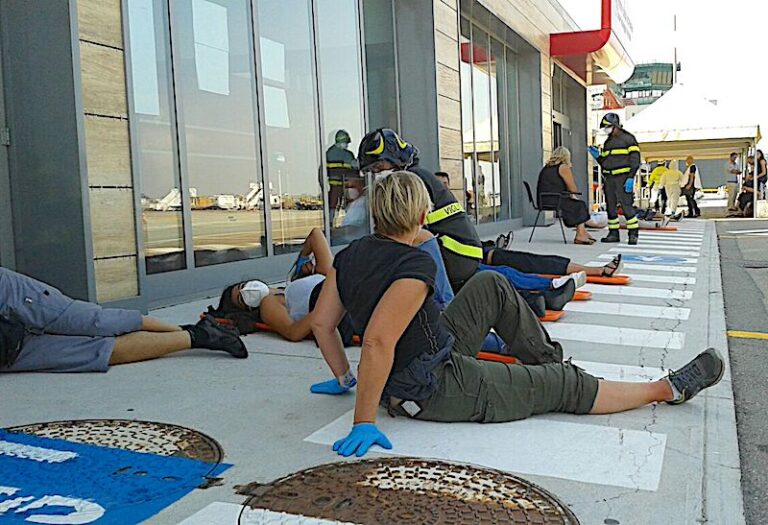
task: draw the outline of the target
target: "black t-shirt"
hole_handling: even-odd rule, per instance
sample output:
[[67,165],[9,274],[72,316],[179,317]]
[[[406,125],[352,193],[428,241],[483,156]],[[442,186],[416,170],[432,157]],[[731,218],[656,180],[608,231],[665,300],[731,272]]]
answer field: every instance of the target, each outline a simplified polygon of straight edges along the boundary
[[398,372],[407,366],[413,358],[424,352],[435,352],[444,345],[449,336],[440,323],[440,311],[432,297],[437,266],[428,254],[410,246],[376,235],[369,235],[353,242],[335,257],[334,263],[337,273],[337,286],[341,301],[349,315],[356,333],[363,334],[378,303],[390,286],[399,279],[416,279],[428,284],[429,290],[424,302],[403,333],[396,346],[392,372]]

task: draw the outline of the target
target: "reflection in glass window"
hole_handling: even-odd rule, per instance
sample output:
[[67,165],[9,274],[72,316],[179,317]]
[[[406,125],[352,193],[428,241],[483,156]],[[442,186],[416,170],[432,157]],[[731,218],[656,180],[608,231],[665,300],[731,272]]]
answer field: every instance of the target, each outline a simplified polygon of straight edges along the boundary
[[475,160],[474,134],[472,100],[472,53],[470,27],[469,21],[462,16],[460,26],[460,61],[461,113],[463,140],[464,170],[466,193],[466,212],[477,220],[476,192],[474,172]]
[[358,43],[357,0],[337,0],[333,2],[317,2],[317,33],[323,127],[326,136],[324,143],[328,194],[327,198],[331,228],[331,245],[346,244],[370,232],[370,223],[365,182],[358,169],[356,154],[360,140],[364,134],[362,118],[363,112],[363,101],[361,71],[362,67]]
[[[309,0],[258,0],[256,4],[260,45],[261,76],[264,87],[264,107],[266,130],[266,149],[264,163],[267,169],[270,186],[276,197],[271,214],[273,243],[276,254],[299,250],[302,242],[313,227],[323,227],[323,204],[320,181],[323,174],[319,159],[312,54],[310,4]],[[353,62],[355,57],[346,57]]]
[[255,77],[249,6],[248,0],[175,0],[171,4],[171,23],[182,163],[189,184],[195,265],[202,266],[262,256],[266,254],[263,207],[273,198],[266,198],[260,180],[255,103]]
[[488,34],[477,27],[473,27],[472,35],[473,53],[472,83],[473,89],[474,127],[476,158],[475,172],[477,193],[476,197],[478,204],[478,218],[480,223],[493,221],[493,166],[492,121],[492,108],[490,94],[491,81],[489,71],[491,55],[488,45]]
[[386,127],[399,130],[398,115],[398,102],[396,80],[396,68],[394,34],[393,5],[393,0],[363,0],[364,47],[365,51],[368,112],[369,130]]
[[186,268],[183,237],[182,202],[180,191],[173,110],[166,38],[163,28],[167,26],[164,10],[165,1],[157,0],[127,0],[127,14],[129,25],[131,88],[133,104],[130,119],[136,141],[138,165],[134,167],[140,180],[142,209],[141,216],[146,272],[150,274]]
[[518,197],[512,198],[521,186],[519,151],[519,132],[518,85],[516,57],[513,51],[502,42],[462,16],[460,23],[460,59],[461,111],[463,135],[464,171],[467,187],[467,212],[474,215],[479,223],[506,220],[522,214]]

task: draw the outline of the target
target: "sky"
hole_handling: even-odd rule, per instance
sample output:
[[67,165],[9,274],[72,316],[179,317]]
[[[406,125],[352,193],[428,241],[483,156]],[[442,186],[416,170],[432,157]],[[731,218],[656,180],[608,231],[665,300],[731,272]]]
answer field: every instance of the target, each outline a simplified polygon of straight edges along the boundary
[[[744,123],[760,123],[762,135],[768,135],[768,105],[764,96],[768,90],[768,36],[768,3],[761,0],[730,0],[726,1],[698,0],[625,0],[633,26],[631,53],[636,63],[660,60],[671,62],[676,45],[681,69],[678,81],[696,90],[708,99],[716,99],[720,107],[739,115]],[[673,17],[677,14],[677,31],[673,32]],[[760,145],[768,149],[768,140],[763,139]]]

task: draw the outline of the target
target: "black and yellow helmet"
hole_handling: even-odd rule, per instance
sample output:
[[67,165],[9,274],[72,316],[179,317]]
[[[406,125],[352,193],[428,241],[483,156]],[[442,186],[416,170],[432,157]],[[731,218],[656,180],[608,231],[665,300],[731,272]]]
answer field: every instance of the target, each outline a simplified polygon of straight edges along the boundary
[[400,138],[396,132],[388,128],[380,128],[367,134],[362,140],[359,147],[358,160],[362,172],[369,166],[376,162],[384,160],[394,164],[397,168],[402,169],[406,168],[412,164],[418,152],[417,148]]
[[618,114],[611,112],[604,115],[600,123],[600,128],[612,127],[621,128],[620,118]]

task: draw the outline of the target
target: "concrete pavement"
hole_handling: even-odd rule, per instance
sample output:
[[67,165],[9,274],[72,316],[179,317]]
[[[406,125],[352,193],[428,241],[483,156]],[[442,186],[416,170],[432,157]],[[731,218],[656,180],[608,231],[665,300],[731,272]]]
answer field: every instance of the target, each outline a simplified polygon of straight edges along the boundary
[[[719,385],[682,406],[657,405],[609,416],[546,415],[508,424],[435,424],[380,416],[380,426],[394,442],[392,453],[449,459],[515,472],[549,490],[570,506],[583,524],[686,523],[744,523],[730,370]],[[232,523],[232,517],[221,512],[220,522],[198,513],[215,502],[243,503],[232,487],[256,481],[264,483],[300,469],[340,460],[327,443],[345,434],[355,395],[332,397],[309,395],[309,385],[330,376],[313,342],[287,343],[268,333],[244,338],[253,355],[245,362],[200,350],[151,362],[115,367],[106,374],[68,375],[31,374],[0,377],[0,427],[52,420],[88,418],[129,418],[178,424],[207,433],[220,442],[232,469],[224,473],[223,485],[193,492],[155,516],[149,523],[176,523],[191,517],[190,523]],[[627,270],[635,282],[624,288],[593,287],[592,301],[572,305],[561,321],[547,325],[554,338],[562,342],[566,353],[588,370],[607,379],[648,380],[680,366],[710,345],[727,357],[719,258],[713,223],[700,220],[682,221],[677,232],[643,232],[637,249],[625,250],[626,245],[564,246],[558,226],[537,229],[534,243],[527,244],[527,230],[517,232],[513,249],[565,255],[582,264],[605,264],[618,247],[627,254]],[[176,323],[192,322],[213,298],[155,311],[154,315]],[[359,349],[349,349],[352,360],[357,361]]]

